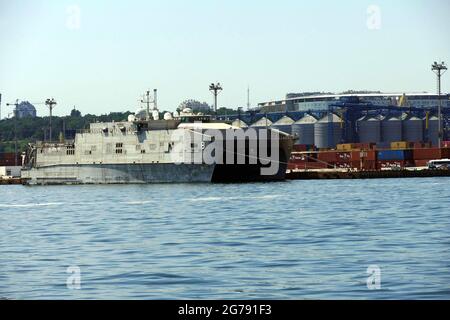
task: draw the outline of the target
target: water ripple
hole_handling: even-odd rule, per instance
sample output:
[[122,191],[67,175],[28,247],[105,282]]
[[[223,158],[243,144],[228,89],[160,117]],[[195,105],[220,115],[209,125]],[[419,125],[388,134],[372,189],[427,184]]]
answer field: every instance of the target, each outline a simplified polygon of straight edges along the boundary
[[[450,299],[450,219],[449,215],[450,193],[448,177],[425,179],[326,181],[290,181],[282,183],[211,185],[81,186],[29,188],[21,186],[0,186],[2,197],[0,207],[0,299],[324,299]],[[367,268],[374,264],[381,268],[381,290],[367,290]],[[67,267],[80,267],[81,290],[71,290],[67,286],[68,277],[73,275]]]

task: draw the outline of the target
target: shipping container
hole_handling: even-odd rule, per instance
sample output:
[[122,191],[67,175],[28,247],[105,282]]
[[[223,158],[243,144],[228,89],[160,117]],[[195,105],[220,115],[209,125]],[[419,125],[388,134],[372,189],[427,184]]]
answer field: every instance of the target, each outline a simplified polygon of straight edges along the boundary
[[409,149],[414,147],[414,143],[403,141],[399,142],[392,142],[391,145],[391,149],[394,150],[402,150]]
[[432,148],[432,146],[431,142],[415,142],[413,145],[413,149],[430,148]]
[[400,160],[408,160],[412,159],[412,154],[411,150],[383,150],[377,152],[377,159],[381,161]]
[[362,167],[360,167],[360,170],[365,171],[373,171],[377,170],[377,161],[373,160],[366,160],[362,162]]
[[421,149],[414,149],[413,152],[413,159],[416,160],[426,160],[441,159],[441,149],[437,148],[423,148]]
[[450,159],[450,147],[448,148],[442,148],[441,151],[441,159]]
[[350,162],[352,159],[352,152],[337,152],[336,155],[336,161],[339,162]]
[[298,152],[303,152],[308,151],[307,146],[308,145],[298,144],[293,146],[293,151]]
[[416,160],[414,161],[415,167],[426,167],[428,166],[428,162],[430,161],[427,160]]
[[353,144],[338,144],[336,148],[339,151],[349,151],[353,150],[354,147]]
[[383,169],[396,168],[404,168],[410,166],[412,166],[410,161],[400,160],[380,160],[378,161],[377,162],[377,169],[379,170]]
[[313,145],[299,144],[298,144],[293,146],[293,150],[299,152],[314,151],[314,147]]
[[328,151],[326,152],[319,152],[317,155],[317,159],[324,162],[330,163],[334,163],[338,160],[336,151]]
[[324,163],[316,162],[310,162],[296,163],[292,163],[292,162],[288,164],[288,169],[293,170],[300,170],[323,169],[334,168]]
[[441,146],[442,144],[442,148],[450,148],[450,141],[442,141]]

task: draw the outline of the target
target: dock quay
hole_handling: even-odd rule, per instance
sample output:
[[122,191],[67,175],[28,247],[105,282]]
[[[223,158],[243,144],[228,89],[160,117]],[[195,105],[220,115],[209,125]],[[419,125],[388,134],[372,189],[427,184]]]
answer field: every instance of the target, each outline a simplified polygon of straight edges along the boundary
[[24,182],[22,178],[12,178],[4,179],[0,178],[0,185],[20,185]]
[[286,180],[308,180],[331,179],[377,179],[400,178],[419,178],[442,177],[450,177],[450,170],[434,170],[425,169],[421,170],[388,170],[366,171],[356,171],[334,170],[298,170],[288,171],[286,175]]

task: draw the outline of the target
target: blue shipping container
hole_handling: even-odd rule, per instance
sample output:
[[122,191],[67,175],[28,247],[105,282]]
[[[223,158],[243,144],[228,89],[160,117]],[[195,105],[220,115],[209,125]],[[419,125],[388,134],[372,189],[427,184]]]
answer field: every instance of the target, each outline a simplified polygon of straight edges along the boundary
[[411,150],[384,150],[382,151],[378,151],[378,160],[384,161],[395,160],[408,160],[412,159],[412,154]]

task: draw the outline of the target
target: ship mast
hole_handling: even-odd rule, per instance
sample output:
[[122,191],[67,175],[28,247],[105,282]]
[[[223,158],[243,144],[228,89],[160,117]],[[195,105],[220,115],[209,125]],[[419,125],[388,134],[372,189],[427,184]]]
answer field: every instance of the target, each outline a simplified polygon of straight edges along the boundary
[[147,90],[146,93],[141,101],[141,103],[145,103],[146,105],[146,119],[149,120],[150,120],[150,104],[153,104],[153,110],[158,110],[157,107],[157,89],[154,89],[153,92],[154,92],[153,101],[150,97],[150,90]]

